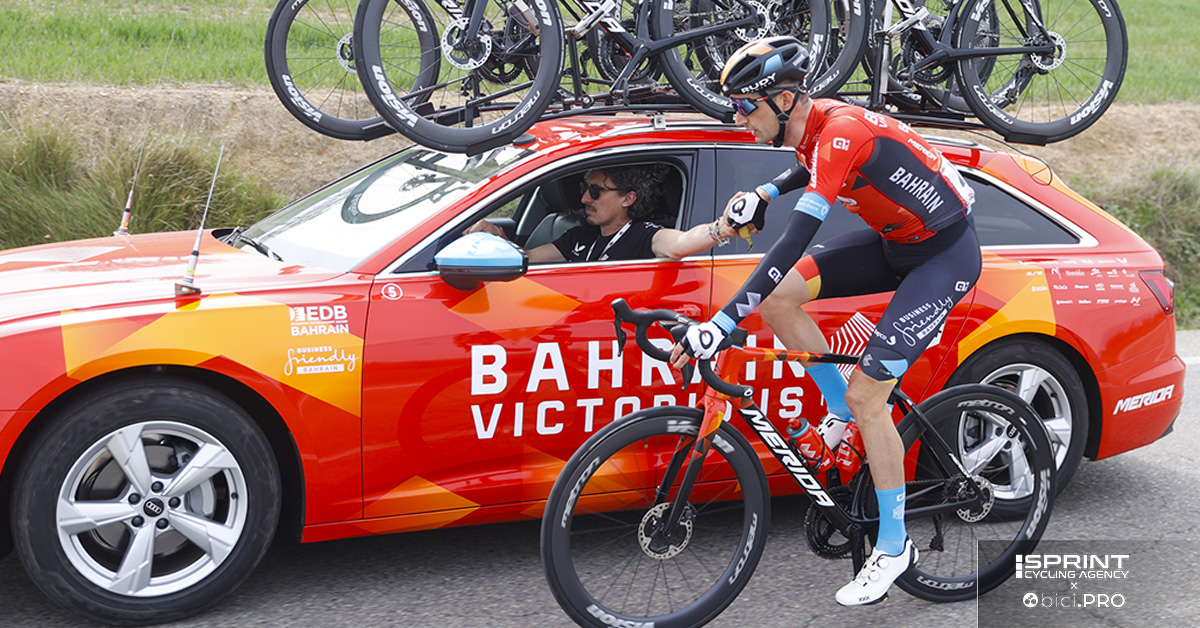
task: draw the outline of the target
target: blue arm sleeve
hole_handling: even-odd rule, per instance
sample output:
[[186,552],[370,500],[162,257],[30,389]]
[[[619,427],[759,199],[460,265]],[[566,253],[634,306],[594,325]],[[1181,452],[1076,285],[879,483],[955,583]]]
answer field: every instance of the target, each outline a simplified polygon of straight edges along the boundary
[[781,237],[766,254],[734,297],[713,317],[713,321],[728,332],[742,320],[756,309],[761,301],[767,297],[799,259],[822,223],[822,219],[805,211],[793,211]]
[[807,168],[802,164],[784,171],[770,182],[759,186],[760,190],[766,191],[771,201],[775,199],[779,196],[807,186],[810,179],[810,174]]

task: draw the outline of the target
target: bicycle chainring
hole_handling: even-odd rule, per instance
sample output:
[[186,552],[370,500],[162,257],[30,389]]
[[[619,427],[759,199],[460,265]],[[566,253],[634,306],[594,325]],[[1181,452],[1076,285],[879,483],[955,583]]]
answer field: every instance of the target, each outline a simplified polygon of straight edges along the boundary
[[666,518],[672,503],[666,502],[654,506],[646,512],[638,529],[638,542],[644,553],[651,558],[658,560],[666,560],[674,557],[685,550],[692,536],[695,511],[691,504],[686,505],[678,523],[672,530],[666,530]]
[[[852,549],[852,541],[843,535],[837,528],[824,514],[823,510],[815,505],[810,505],[805,515],[805,538],[811,550],[818,556],[825,559],[841,559],[849,557]],[[839,504],[844,507],[848,504],[850,495],[848,487],[833,487],[826,492]]]

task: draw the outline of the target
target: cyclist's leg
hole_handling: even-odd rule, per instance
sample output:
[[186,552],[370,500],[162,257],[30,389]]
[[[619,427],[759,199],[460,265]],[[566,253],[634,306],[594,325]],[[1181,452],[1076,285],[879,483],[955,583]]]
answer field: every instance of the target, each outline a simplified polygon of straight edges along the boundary
[[[824,353],[831,351],[827,341],[814,321],[803,311],[802,306],[812,299],[851,294],[866,294],[894,289],[899,279],[887,268],[880,237],[870,231],[847,234],[813,247],[814,253],[804,257],[788,272],[775,290],[760,306],[759,310],[765,321],[786,348]],[[825,397],[828,410],[844,421],[850,420],[852,412],[845,403],[846,382],[833,364],[806,365],[806,369]],[[833,449],[838,443],[826,443]]]
[[910,245],[884,244],[888,266],[904,276],[867,345],[849,386],[847,401],[858,422],[880,505],[880,525],[874,552],[855,580],[838,592],[840,604],[865,604],[885,600],[887,589],[916,559],[916,550],[908,539],[904,524],[905,496],[903,466],[904,448],[886,405],[888,395],[898,379],[940,332],[951,309],[976,282],[981,268],[980,254],[973,227],[967,221],[949,228],[926,242]]

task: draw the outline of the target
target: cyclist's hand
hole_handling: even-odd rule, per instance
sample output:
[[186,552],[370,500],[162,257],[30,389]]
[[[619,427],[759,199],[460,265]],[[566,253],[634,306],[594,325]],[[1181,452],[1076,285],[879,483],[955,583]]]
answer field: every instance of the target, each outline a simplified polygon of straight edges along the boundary
[[711,359],[716,353],[719,346],[724,340],[726,336],[725,332],[713,322],[709,321],[701,324],[690,326],[682,339],[672,348],[671,361],[672,366],[680,368],[687,363],[689,357],[704,360]]
[[769,203],[769,199],[765,199],[756,191],[740,192],[732,197],[727,205],[725,212],[725,220],[736,230],[740,230],[744,227],[749,227],[751,235],[757,233],[763,228],[765,221],[765,212]]

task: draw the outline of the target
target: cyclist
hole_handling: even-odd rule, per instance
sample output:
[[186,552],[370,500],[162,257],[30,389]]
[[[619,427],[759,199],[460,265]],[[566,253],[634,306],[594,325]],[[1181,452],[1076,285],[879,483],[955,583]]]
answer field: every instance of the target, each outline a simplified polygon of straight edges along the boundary
[[[886,402],[897,380],[940,332],[949,311],[975,283],[981,270],[981,255],[970,213],[974,192],[939,152],[905,125],[888,117],[834,100],[811,100],[803,88],[810,64],[804,45],[792,37],[773,37],[746,44],[729,59],[721,74],[722,91],[733,99],[736,123],[752,131],[758,143],[793,146],[810,177],[799,167],[730,200],[725,216],[737,224],[750,224],[778,194],[806,187],[781,235],[735,295],[710,321],[692,327],[672,352],[672,364],[679,368],[691,357],[709,360],[728,333],[756,308],[787,348],[828,352],[828,343],[801,305],[813,299],[896,291],[847,384],[839,394],[813,374],[831,408],[844,402],[859,424],[880,506],[880,524],[874,551],[854,579],[836,593],[839,605],[861,605],[883,601],[892,582],[917,561],[918,552],[904,529],[905,494],[902,444]],[[842,236],[815,246],[812,255],[801,257],[833,203],[840,200],[874,229]]]
[[[669,166],[659,164],[591,169],[586,175],[581,198],[585,211],[586,224],[572,228],[554,241],[526,251],[531,262],[597,261],[660,258],[678,259],[704,251],[716,244],[723,244],[737,234],[724,219],[694,227],[686,232],[662,226],[649,221],[657,205],[655,201],[666,178]],[[465,232],[483,231],[504,237],[501,227],[481,219]]]

